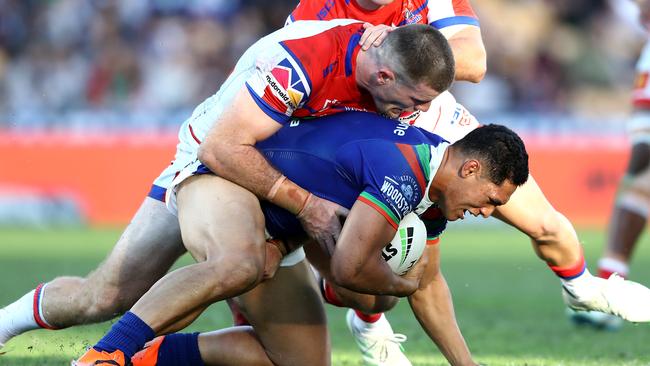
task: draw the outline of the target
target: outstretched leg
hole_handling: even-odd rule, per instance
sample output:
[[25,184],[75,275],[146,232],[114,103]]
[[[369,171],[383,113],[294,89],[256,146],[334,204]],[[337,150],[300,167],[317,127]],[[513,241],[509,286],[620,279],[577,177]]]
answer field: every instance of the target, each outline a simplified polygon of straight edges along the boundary
[[4,343],[12,337],[32,329],[45,328],[59,329],[81,324],[105,321],[119,315],[129,308],[159,279],[168,271],[171,266],[185,251],[182,242],[177,218],[169,213],[163,202],[147,197],[107,258],[92,272],[85,277],[59,277],[31,291],[14,303],[0,310],[0,344]]

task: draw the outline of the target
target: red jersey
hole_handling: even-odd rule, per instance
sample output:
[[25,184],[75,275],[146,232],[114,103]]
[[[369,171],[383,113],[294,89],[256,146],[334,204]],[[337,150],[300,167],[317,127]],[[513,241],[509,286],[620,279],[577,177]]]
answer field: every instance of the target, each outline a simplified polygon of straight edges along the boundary
[[398,26],[408,24],[429,24],[439,29],[455,25],[479,25],[477,17],[468,0],[437,0],[433,1],[423,0],[397,0],[374,11],[367,10],[361,7],[356,0],[301,0],[296,8],[287,19],[287,24],[299,20],[324,20],[348,18],[360,20],[374,24],[382,24]]
[[[260,108],[276,121],[283,123],[293,118],[318,117],[349,110],[375,111],[374,102],[370,94],[358,88],[356,81],[356,58],[360,49],[359,40],[363,31],[362,23],[349,20],[338,20],[331,22],[308,22],[295,25],[292,31],[283,33],[291,34],[292,38],[278,39],[272,43],[266,42],[264,55],[257,55],[256,70],[246,81],[247,87]],[[311,32],[314,28],[322,30],[316,33]]]
[[363,30],[361,22],[348,19],[340,19],[331,21],[307,21],[285,27],[261,39],[251,46],[238,61],[232,73],[217,92],[196,107],[188,123],[194,137],[197,141],[201,141],[205,135],[242,87],[246,87],[257,104],[266,114],[279,123],[283,124],[294,118],[317,117],[350,110],[376,111],[374,101],[369,93],[359,88],[356,82],[356,60],[360,47],[358,43]]

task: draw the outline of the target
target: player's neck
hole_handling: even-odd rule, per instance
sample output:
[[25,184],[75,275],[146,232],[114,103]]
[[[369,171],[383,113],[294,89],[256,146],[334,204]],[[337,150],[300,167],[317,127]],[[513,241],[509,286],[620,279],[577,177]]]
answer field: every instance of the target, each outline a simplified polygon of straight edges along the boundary
[[372,86],[372,81],[373,71],[375,68],[375,63],[371,56],[369,51],[358,50],[360,51],[357,54],[355,73],[355,80],[358,87],[365,90],[369,90]]
[[361,8],[368,11],[374,11],[379,9],[380,8],[384,6],[382,5],[378,5],[373,2],[374,1],[366,0],[351,0],[354,2]]

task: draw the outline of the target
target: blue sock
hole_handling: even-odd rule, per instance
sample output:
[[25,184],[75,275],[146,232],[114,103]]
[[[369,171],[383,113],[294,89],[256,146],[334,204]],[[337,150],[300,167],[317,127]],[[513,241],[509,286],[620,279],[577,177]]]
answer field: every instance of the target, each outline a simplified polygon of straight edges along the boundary
[[93,348],[100,351],[112,352],[119,349],[124,353],[128,360],[138,351],[144,347],[145,343],[153,339],[155,335],[153,330],[143,321],[136,315],[128,311],[120,318],[118,322],[113,325],[110,330]]
[[157,366],[176,366],[181,365],[200,366],[204,366],[200,353],[198,343],[199,332],[190,334],[179,333],[166,335],[159,349],[158,353]]

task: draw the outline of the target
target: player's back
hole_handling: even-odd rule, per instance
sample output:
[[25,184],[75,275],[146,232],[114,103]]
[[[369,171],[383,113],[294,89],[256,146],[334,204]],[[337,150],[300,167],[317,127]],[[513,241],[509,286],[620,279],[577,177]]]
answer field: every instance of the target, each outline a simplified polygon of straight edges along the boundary
[[[349,42],[343,38],[347,35],[356,33],[362,27],[358,21],[346,19],[338,19],[327,22],[313,21],[298,22],[280,29],[262,38],[249,47],[238,61],[230,75],[216,93],[197,106],[186,123],[190,123],[200,141],[243,86],[247,85],[253,94],[259,96],[260,103],[266,103],[263,109],[274,113],[290,115],[301,108],[306,100],[312,100],[323,93],[324,85],[328,82],[323,71],[338,58],[342,58],[340,53],[346,50]],[[346,98],[337,95],[332,97],[341,100]],[[324,110],[327,106],[320,106],[316,107]]]
[[[432,147],[439,150],[435,155],[441,155],[447,145],[442,138],[406,124],[397,124],[393,121],[372,113],[349,112],[307,121],[294,121],[273,136],[256,145],[271,163],[290,179],[316,195],[350,208],[362,193],[371,201],[383,207],[386,215],[394,217],[396,222],[415,207],[422,199],[431,174]],[[267,226],[272,235],[280,237],[289,233],[301,233],[300,225],[293,215],[264,201],[263,208],[267,221]]]

